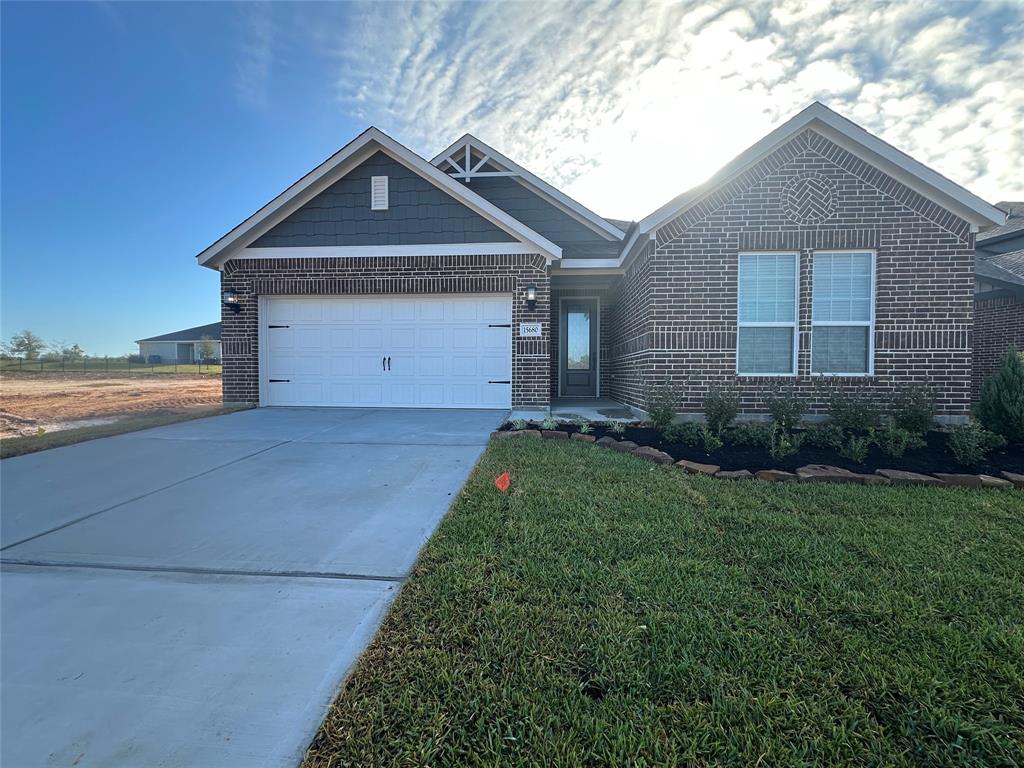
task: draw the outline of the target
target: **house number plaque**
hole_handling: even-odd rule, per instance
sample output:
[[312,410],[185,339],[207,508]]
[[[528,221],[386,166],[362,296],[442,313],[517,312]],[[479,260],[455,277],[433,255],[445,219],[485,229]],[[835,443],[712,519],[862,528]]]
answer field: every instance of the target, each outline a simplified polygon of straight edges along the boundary
[[543,323],[539,322],[524,322],[519,324],[519,337],[542,337],[542,331]]

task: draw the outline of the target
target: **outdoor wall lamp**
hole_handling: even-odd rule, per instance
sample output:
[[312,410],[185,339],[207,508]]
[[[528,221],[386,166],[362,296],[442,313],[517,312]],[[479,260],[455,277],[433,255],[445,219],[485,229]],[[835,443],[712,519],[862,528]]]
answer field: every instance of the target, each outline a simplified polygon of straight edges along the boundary
[[528,310],[533,310],[536,308],[537,300],[536,296],[537,290],[536,286],[531,284],[526,288],[526,302]]
[[236,314],[241,311],[241,306],[240,299],[237,292],[227,288],[223,293],[224,304]]

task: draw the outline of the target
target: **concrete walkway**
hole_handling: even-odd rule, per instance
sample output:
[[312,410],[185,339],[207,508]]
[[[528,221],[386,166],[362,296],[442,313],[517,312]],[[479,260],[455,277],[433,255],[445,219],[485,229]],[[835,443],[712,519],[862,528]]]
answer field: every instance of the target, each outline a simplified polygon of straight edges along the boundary
[[368,642],[421,547],[441,519],[505,412],[359,409],[260,409],[169,426],[6,460],[0,463],[0,541],[2,560],[0,603],[0,764],[7,766],[296,766],[342,678]]

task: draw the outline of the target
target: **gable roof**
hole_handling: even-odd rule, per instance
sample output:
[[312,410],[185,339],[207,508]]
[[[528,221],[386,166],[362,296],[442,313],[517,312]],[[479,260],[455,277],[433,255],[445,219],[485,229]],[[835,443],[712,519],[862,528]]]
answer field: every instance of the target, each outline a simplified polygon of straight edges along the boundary
[[1004,224],[988,228],[977,235],[975,243],[994,242],[1024,232],[1024,202],[1000,201],[995,206],[1007,213],[1007,218]]
[[218,322],[186,329],[148,338],[136,340],[136,343],[145,342],[170,341],[199,341],[204,336],[208,336],[211,340],[220,341],[221,337],[221,323]]
[[[446,162],[456,169],[455,178],[471,178],[475,175],[487,176],[492,175],[512,176],[537,194],[607,239],[622,240],[626,233],[616,224],[600,216],[472,135],[467,133],[443,150],[431,160],[433,165],[439,167]],[[483,157],[478,160],[471,155],[473,150]],[[485,166],[496,170],[482,170]]]
[[534,248],[549,259],[561,259],[561,248],[472,191],[375,127],[370,127],[360,135],[196,256],[198,264],[217,269],[229,258],[343,176],[349,170],[374,152],[381,151],[449,194],[518,240]]
[[976,258],[976,274],[983,277],[1024,286],[1024,249],[1010,252],[995,254],[987,254],[977,253]]
[[650,235],[701,200],[716,187],[735,177],[767,156],[807,128],[811,128],[839,146],[975,226],[1002,225],[1006,219],[1006,214],[962,187],[870,133],[819,102],[814,102],[732,160],[706,182],[674,198],[641,221],[625,246],[621,260],[629,256],[638,240],[645,235]]

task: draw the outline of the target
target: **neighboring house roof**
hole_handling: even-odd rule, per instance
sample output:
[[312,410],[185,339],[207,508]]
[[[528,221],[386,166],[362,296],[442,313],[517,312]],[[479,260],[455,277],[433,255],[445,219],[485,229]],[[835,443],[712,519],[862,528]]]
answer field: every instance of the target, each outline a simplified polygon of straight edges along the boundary
[[609,239],[622,240],[625,235],[624,230],[615,223],[600,216],[472,135],[467,133],[433,158],[431,162],[438,167],[447,164],[454,170],[448,175],[469,180],[475,177],[511,176],[567,213]]
[[977,235],[976,244],[992,243],[1024,232],[1024,202],[1006,201],[996,202],[996,207],[1006,212],[1008,216],[1005,223],[987,228]]
[[378,129],[371,127],[325,161],[297,181],[251,216],[196,256],[198,263],[215,269],[339,179],[348,171],[377,151],[381,151],[432,183],[530,248],[550,259],[561,259],[561,248],[434,166]]
[[976,259],[976,274],[979,276],[1012,284],[1024,286],[1024,249],[1010,252],[995,254],[984,254],[978,253]]
[[627,241],[620,262],[629,257],[642,237],[652,234],[707,196],[713,190],[757,163],[804,130],[810,128],[836,144],[975,226],[1002,225],[1006,220],[1006,214],[962,187],[861,128],[817,101],[806,108],[735,158],[705,183],[678,196],[639,222],[636,230]]
[[153,337],[137,340],[136,343],[147,342],[171,341],[192,342],[198,342],[205,336],[215,341],[219,342],[221,338],[221,323],[218,322],[181,330]]

